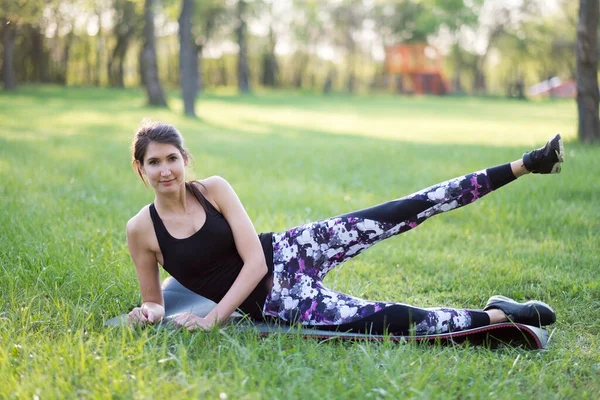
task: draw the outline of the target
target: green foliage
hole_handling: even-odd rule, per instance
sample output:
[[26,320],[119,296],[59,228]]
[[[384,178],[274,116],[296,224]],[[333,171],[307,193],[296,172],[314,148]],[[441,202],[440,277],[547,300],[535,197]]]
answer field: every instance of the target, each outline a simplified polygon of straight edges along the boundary
[[37,24],[39,18],[42,14],[43,9],[46,4],[45,0],[0,0],[0,20],[3,18],[17,25],[26,24]]
[[523,22],[515,26],[506,26],[496,40],[492,48],[500,53],[499,62],[494,66],[495,72],[494,77],[496,82],[507,83],[519,76],[526,81],[532,83],[541,81],[557,75],[564,80],[575,78],[575,51],[576,9],[569,7],[560,12],[540,18],[537,10],[531,10]]
[[[17,93],[0,95],[0,321],[0,398],[204,398],[353,399],[376,398],[499,398],[597,399],[600,395],[600,280],[599,201],[600,149],[574,143],[576,116],[572,102],[522,102],[492,99],[365,96],[320,96],[281,92],[239,96],[211,92],[199,99],[200,120],[183,118],[181,101],[174,99],[172,110],[144,108],[145,96],[137,90],[24,87]],[[547,351],[533,353],[506,347],[496,351],[464,345],[450,347],[308,340],[295,335],[266,337],[232,331],[190,334],[179,331],[102,328],[103,321],[136,305],[140,299],[135,272],[127,253],[124,230],[126,221],[154,197],[130,168],[129,141],[143,116],[174,123],[182,132],[195,159],[195,176],[222,175],[232,183],[259,231],[279,230],[396,198],[448,178],[513,160],[559,129],[567,139],[567,160],[560,176],[526,176],[468,207],[435,217],[415,230],[386,241],[330,273],[326,282],[332,288],[369,298],[395,300],[422,306],[480,307],[492,293],[547,301],[557,310],[558,320]]]
[[[285,2],[270,0],[244,1],[249,26],[274,27],[248,38],[248,59],[252,85],[258,85],[260,76],[275,63],[272,58],[273,48],[292,50],[292,54],[276,54],[280,85],[314,90],[330,78],[335,91],[349,85],[361,92],[384,80],[382,62],[373,57],[385,46],[406,42],[424,42],[451,45],[444,76],[460,82],[467,92],[476,85],[479,93],[504,94],[506,86],[518,81],[527,86],[554,75],[567,79],[575,75],[575,26],[577,22],[577,1],[557,0],[552,12],[539,0],[508,2],[493,0],[380,0],[372,1],[350,0],[292,0]],[[140,84],[139,51],[144,0],[31,0],[0,0],[0,18],[9,16],[12,24],[19,27],[15,44],[15,65],[17,80],[23,82],[40,80],[71,84]],[[211,58],[224,51],[220,64],[229,63],[228,58],[237,56],[228,45],[234,39],[236,1],[226,0],[196,0],[193,22],[193,37],[200,52],[207,43],[211,45],[203,61],[205,66],[215,61]],[[173,28],[181,11],[181,0],[160,0],[157,9],[158,60],[161,82],[167,85],[179,85],[177,30]],[[235,68],[222,73],[204,73],[207,87],[224,81],[234,85],[238,75]],[[93,27],[99,15],[104,15],[102,37],[89,33],[86,21]],[[121,81],[118,70],[123,60],[125,75]],[[101,72],[109,62],[111,73]],[[273,5],[278,5],[279,16],[273,13]],[[262,60],[266,51],[268,63]]]
[[425,41],[443,26],[452,32],[462,27],[474,25],[477,21],[477,7],[482,1],[465,2],[464,0],[453,0],[449,1],[439,0],[396,0],[390,2],[384,1],[378,2],[375,8],[374,13],[376,19],[386,34],[391,36],[395,42],[418,42]]
[[208,1],[203,1],[196,5],[195,14],[193,17],[193,33],[196,38],[196,43],[199,45],[205,45],[215,34],[223,31],[223,27],[227,26],[227,18],[229,15],[230,10],[228,10],[226,2],[223,0],[212,0]]

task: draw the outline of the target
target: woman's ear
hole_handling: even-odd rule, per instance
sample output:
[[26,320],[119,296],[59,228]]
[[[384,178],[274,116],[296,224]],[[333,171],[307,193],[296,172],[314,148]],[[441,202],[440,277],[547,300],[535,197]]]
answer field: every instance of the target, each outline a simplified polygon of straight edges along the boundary
[[142,164],[137,160],[135,160],[136,169],[137,169],[139,175],[141,176],[145,175],[145,172]]

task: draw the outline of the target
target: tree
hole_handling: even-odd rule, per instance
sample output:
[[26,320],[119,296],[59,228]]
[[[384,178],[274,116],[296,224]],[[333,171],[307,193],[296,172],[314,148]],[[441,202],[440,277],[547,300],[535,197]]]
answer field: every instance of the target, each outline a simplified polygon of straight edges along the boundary
[[[447,59],[454,69],[453,86],[460,92],[463,86],[461,78],[464,72],[477,68],[482,68],[484,62],[478,62],[478,59],[460,45],[461,32],[467,31],[477,24],[478,16],[483,0],[423,0],[419,1],[409,0],[398,0],[390,3],[376,3],[372,13],[378,35],[384,47],[402,43],[435,42],[436,38],[443,37],[442,43],[447,44],[449,39],[452,46]],[[396,82],[397,91],[401,93],[404,89],[402,77],[398,76]],[[477,76],[477,83],[485,81],[481,73],[472,75]]]
[[229,28],[227,25],[227,8],[224,0],[204,0],[196,5],[192,28],[196,53],[197,55],[195,59],[197,63],[195,70],[198,72],[197,83],[197,91],[202,93],[204,84],[202,79],[203,65],[203,55],[204,49],[207,44],[217,33],[224,28]]
[[116,43],[110,56],[107,65],[109,86],[124,87],[124,64],[125,58],[130,42],[138,28],[141,19],[136,8],[136,3],[130,0],[114,0],[115,18],[115,22],[113,31],[116,38]]
[[180,82],[184,103],[184,113],[195,118],[195,99],[198,92],[202,91],[203,85],[201,72],[203,67],[202,60],[204,47],[217,28],[220,17],[224,15],[225,9],[224,3],[220,0],[206,0],[198,4],[193,0],[183,0],[179,17],[179,31],[180,47],[179,58]]
[[273,87],[277,87],[279,82],[278,76],[279,72],[279,68],[275,51],[277,40],[275,32],[274,24],[277,17],[273,10],[274,4],[272,1],[267,4],[268,9],[269,25],[269,31],[267,37],[268,42],[265,51],[262,56],[262,74],[261,81],[264,86]]
[[23,25],[36,23],[41,14],[44,3],[42,0],[34,0],[26,2],[16,2],[12,0],[0,0],[0,33],[3,46],[2,59],[2,79],[5,90],[14,90],[17,85],[16,76],[14,66],[14,54],[15,44],[19,30]]
[[239,48],[238,57],[238,67],[237,71],[238,79],[238,90],[242,93],[249,93],[250,91],[248,58],[247,31],[247,11],[248,5],[246,0],[238,0],[236,6],[236,26],[235,30],[237,43]]
[[333,21],[334,23],[337,42],[345,49],[346,55],[346,59],[348,71],[346,83],[346,88],[349,93],[354,93],[356,86],[356,66],[358,47],[355,37],[362,27],[363,21],[365,18],[365,11],[361,0],[347,0],[339,3],[332,11]]
[[148,97],[148,103],[154,106],[167,107],[165,96],[159,80],[156,55],[154,20],[154,10],[155,0],[145,0],[144,9],[143,47],[141,60],[142,64],[142,72]]
[[470,66],[473,65],[475,56],[471,53],[466,51],[459,43],[454,43],[446,57],[446,62],[450,67],[452,71],[451,86],[454,94],[465,94],[466,89],[463,83],[464,73],[470,71]]
[[195,110],[195,101],[198,85],[197,57],[198,56],[192,36],[192,17],[194,13],[195,0],[183,0],[180,15],[178,20],[179,24],[180,51],[179,56],[180,83],[184,102],[184,114],[192,117],[196,117]]
[[106,40],[104,36],[104,28],[102,22],[102,15],[105,10],[109,8],[109,5],[106,0],[102,1],[98,1],[94,2],[91,6],[95,15],[98,25],[98,32],[96,36],[96,41],[95,74],[94,83],[96,86],[100,86],[102,76],[103,64],[103,59],[105,52]]
[[292,5],[292,9],[290,13],[293,17],[286,21],[286,18],[277,18],[284,24],[282,29],[291,30],[293,42],[296,48],[290,67],[281,69],[283,75],[284,71],[289,71],[289,80],[294,88],[301,88],[307,86],[316,89],[316,75],[319,74],[321,79],[326,80],[326,69],[317,64],[322,63],[317,54],[318,45],[323,43],[323,38],[330,36],[325,28],[325,21],[328,21],[328,14],[323,4],[313,0],[293,0]]
[[16,35],[16,25],[8,19],[2,18],[0,21],[2,25],[3,58],[2,71],[2,75],[4,87],[5,90],[14,90],[17,85],[15,75],[13,58]]
[[576,52],[577,66],[577,101],[579,121],[578,128],[579,138],[584,142],[600,141],[599,102],[599,95],[597,74],[598,70],[598,32],[599,0],[580,0],[579,7],[579,21],[577,27],[577,48]]

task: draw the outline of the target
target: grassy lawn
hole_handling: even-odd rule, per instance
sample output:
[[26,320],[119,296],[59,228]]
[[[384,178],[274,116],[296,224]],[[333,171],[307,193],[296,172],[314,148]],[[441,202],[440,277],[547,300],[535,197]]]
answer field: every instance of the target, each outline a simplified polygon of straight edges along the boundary
[[[146,108],[144,95],[137,90],[65,89],[54,87],[25,87],[12,94],[0,93],[0,398],[207,398],[211,399],[432,398],[561,398],[596,399],[600,397],[600,148],[575,144],[576,109],[573,101],[533,102],[467,98],[421,98],[320,96],[290,93],[266,93],[248,97],[209,92],[198,101],[199,121],[183,118],[177,94],[171,96],[171,110]],[[433,218],[417,229],[387,241],[330,273],[326,281],[330,287],[369,299],[400,301],[420,306],[482,307],[491,294],[502,294],[520,299],[538,298],[551,304],[559,315],[547,351],[535,352],[509,348],[493,350],[465,345],[455,347],[307,340],[294,336],[259,336],[231,331],[200,333],[146,329],[103,328],[103,321],[137,306],[140,300],[135,273],[125,245],[125,222],[144,205],[153,201],[152,190],[144,187],[130,167],[129,141],[143,117],[167,121],[180,128],[195,159],[190,175],[199,178],[217,174],[231,181],[259,231],[277,231],[406,195],[442,180],[519,158],[525,150],[540,146],[557,130],[567,139],[567,160],[559,176],[526,176],[471,206]]]

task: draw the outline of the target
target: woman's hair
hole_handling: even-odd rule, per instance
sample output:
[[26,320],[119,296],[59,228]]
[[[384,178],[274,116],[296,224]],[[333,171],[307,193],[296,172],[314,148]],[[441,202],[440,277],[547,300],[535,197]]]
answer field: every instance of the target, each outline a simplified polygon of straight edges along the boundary
[[[143,119],[135,135],[131,145],[132,157],[132,165],[144,183],[147,184],[147,182],[137,165],[143,166],[145,154],[150,143],[153,142],[172,145],[178,149],[185,161],[192,158],[190,153],[183,145],[183,138],[180,132],[173,126],[162,122]],[[205,210],[208,210],[205,199],[197,186],[191,183],[195,181],[186,181],[185,184],[187,190],[193,194]],[[201,183],[196,181],[205,188],[207,188]]]

